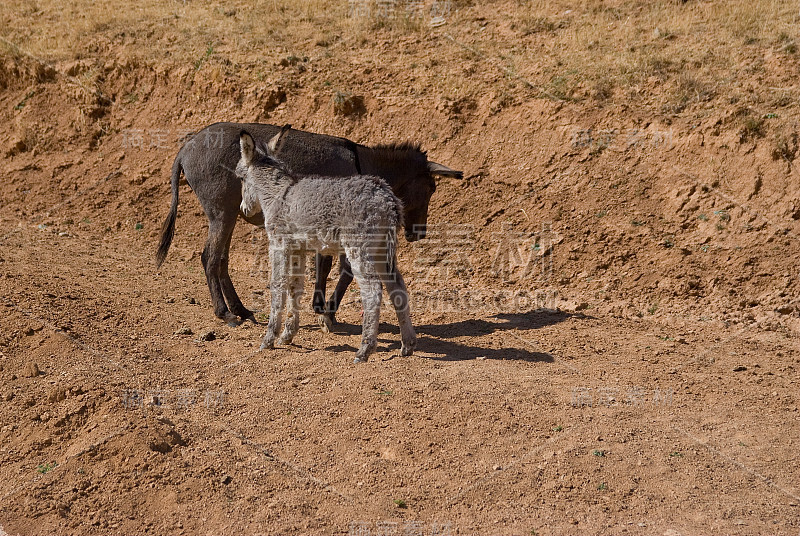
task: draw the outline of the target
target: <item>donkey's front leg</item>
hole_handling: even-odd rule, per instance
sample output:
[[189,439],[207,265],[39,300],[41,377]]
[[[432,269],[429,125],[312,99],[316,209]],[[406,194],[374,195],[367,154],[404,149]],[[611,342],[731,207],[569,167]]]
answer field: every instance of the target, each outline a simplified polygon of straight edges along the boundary
[[330,333],[333,324],[331,320],[325,313],[325,299],[327,280],[332,267],[333,257],[328,255],[323,256],[318,252],[315,257],[316,272],[315,289],[312,303],[314,312],[317,314],[317,321],[323,333]]
[[274,347],[274,343],[278,333],[286,297],[287,277],[289,256],[287,250],[277,248],[270,248],[271,270],[271,308],[267,328],[267,332],[264,337],[260,349],[270,349]]

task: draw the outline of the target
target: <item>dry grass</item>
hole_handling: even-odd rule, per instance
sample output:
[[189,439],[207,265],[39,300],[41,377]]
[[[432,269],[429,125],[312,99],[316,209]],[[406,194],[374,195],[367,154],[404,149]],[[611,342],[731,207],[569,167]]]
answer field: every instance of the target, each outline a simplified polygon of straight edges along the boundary
[[[365,13],[355,13],[349,0],[268,0],[256,3],[240,0],[220,4],[206,0],[180,1],[148,0],[132,3],[115,0],[102,2],[46,0],[6,0],[1,36],[6,55],[28,54],[51,62],[98,56],[136,56],[143,61],[192,66],[197,70],[209,68],[261,81],[288,57],[307,57],[324,64],[327,73],[326,84],[358,92],[349,78],[353,62],[368,69],[390,66],[415,73],[411,88],[430,88],[447,100],[477,99],[487,91],[487,82],[497,94],[511,95],[510,101],[533,97],[649,105],[648,95],[669,93],[669,103],[657,103],[663,113],[678,113],[719,96],[731,98],[739,72],[755,73],[764,67],[752,60],[769,51],[788,64],[797,65],[796,35],[800,16],[795,0],[663,1],[650,2],[541,0],[476,3],[451,1],[446,25],[431,28],[429,11],[418,16],[408,11],[404,0],[399,0],[392,16],[384,16],[372,0]],[[759,97],[745,97],[778,106],[795,105],[797,93],[785,87],[779,96],[766,82]],[[397,45],[378,54],[370,51],[379,40]],[[414,94],[414,89],[396,88],[394,92]]]

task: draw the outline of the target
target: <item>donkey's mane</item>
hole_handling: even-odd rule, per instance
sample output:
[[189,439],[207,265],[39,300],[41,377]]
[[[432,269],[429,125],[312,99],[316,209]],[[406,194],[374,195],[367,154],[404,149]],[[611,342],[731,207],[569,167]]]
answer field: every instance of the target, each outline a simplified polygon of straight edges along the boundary
[[413,162],[421,168],[426,166],[427,159],[426,152],[423,151],[419,143],[408,141],[399,143],[381,144],[369,147],[374,156],[377,160],[389,165],[396,163],[404,167],[408,166]]
[[402,142],[397,142],[385,144],[379,144],[369,147],[373,150],[387,153],[398,152],[418,152],[422,154],[426,154],[421,148],[421,144],[411,141],[406,141]]

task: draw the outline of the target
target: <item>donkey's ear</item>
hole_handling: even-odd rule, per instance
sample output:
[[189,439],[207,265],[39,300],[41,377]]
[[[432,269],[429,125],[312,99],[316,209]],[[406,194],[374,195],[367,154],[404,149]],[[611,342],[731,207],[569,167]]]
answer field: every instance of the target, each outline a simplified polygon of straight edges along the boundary
[[463,178],[463,172],[454,170],[442,165],[428,160],[427,164],[428,170],[431,175],[437,177],[441,177],[461,179]]
[[271,138],[267,145],[267,147],[271,154],[274,155],[279,152],[286,138],[286,135],[291,128],[291,124],[285,124],[277,134]]
[[250,134],[243,130],[240,133],[240,145],[241,155],[243,160],[245,164],[249,166],[253,162],[255,155],[255,144],[254,140]]

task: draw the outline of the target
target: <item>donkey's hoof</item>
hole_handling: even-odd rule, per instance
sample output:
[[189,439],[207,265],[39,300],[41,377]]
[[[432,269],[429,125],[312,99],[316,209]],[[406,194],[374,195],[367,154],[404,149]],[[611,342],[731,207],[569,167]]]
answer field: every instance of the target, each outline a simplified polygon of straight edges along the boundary
[[401,355],[404,356],[408,356],[413,355],[413,354],[415,347],[414,345],[408,346],[402,345],[401,348]]
[[244,318],[243,317],[242,323],[246,322],[250,322],[255,325],[259,325],[259,323],[255,317],[255,315],[251,313],[250,315]]
[[324,314],[318,314],[317,317],[317,322],[319,325],[322,332],[326,334],[330,333],[332,331],[333,323],[331,319],[328,315]]
[[260,349],[261,350],[274,349],[274,340],[266,340],[261,343],[259,350]]
[[218,317],[225,322],[229,327],[236,327],[240,325],[239,317],[229,312],[223,314]]
[[368,358],[365,356],[362,357],[356,356],[353,362],[355,364],[366,363]]

